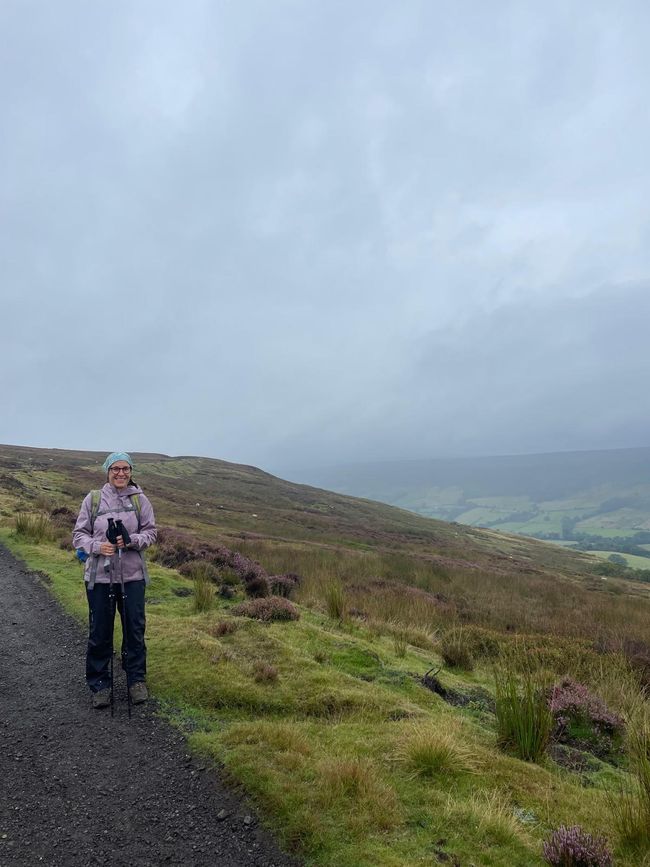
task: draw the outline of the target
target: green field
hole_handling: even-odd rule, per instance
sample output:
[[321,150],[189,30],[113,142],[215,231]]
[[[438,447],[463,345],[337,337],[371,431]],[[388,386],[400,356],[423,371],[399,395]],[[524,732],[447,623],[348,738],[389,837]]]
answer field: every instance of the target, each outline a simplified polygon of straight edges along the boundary
[[597,551],[596,550],[588,552],[601,559],[607,559],[612,555],[616,555],[624,558],[629,568],[634,569],[650,570],[650,556],[646,558],[646,557],[628,554],[620,554],[619,552],[611,551]]

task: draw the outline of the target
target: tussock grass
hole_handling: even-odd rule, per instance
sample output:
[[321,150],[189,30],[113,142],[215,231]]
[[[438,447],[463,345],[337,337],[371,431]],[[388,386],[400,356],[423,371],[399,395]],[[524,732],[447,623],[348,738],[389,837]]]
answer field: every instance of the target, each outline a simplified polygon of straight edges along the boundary
[[429,723],[419,723],[415,724],[404,732],[394,754],[395,759],[401,764],[414,776],[430,777],[441,776],[453,776],[466,773],[477,773],[481,763],[477,752],[470,748],[456,729],[442,728],[435,728]]
[[517,842],[525,838],[525,834],[515,814],[512,806],[505,794],[497,790],[473,793],[470,797],[468,804],[471,817],[476,822],[479,834],[488,842],[493,845],[504,846]]
[[459,626],[455,626],[444,634],[439,641],[439,651],[446,665],[468,671],[472,671],[474,667],[474,660],[463,628]]
[[396,793],[381,777],[377,769],[369,759],[358,757],[333,757],[319,763],[316,768],[319,799],[324,808],[334,809],[341,814],[342,823],[354,829],[355,833],[366,833],[373,830],[385,831],[393,829],[399,824],[401,817]]
[[54,530],[51,519],[47,514],[43,513],[31,514],[23,512],[18,512],[15,518],[15,532],[18,537],[37,544],[52,541],[54,537]]
[[194,593],[193,598],[195,611],[202,613],[210,611],[213,606],[215,598],[214,590],[214,586],[212,582],[209,568],[210,564],[198,562],[192,565],[191,574],[193,582]]

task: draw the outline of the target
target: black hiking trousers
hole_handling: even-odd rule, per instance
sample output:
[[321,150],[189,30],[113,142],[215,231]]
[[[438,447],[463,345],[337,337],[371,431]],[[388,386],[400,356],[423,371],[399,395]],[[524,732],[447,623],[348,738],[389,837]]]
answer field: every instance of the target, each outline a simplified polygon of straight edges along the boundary
[[121,584],[112,584],[114,600],[110,598],[111,584],[95,583],[93,590],[86,588],[89,610],[89,632],[86,659],[86,680],[92,693],[111,687],[110,665],[113,636],[115,609],[119,611],[122,624],[123,637],[121,651],[122,668],[127,672],[127,686],[145,680],[146,672],[145,619],[145,580],[125,582],[125,599],[123,599]]

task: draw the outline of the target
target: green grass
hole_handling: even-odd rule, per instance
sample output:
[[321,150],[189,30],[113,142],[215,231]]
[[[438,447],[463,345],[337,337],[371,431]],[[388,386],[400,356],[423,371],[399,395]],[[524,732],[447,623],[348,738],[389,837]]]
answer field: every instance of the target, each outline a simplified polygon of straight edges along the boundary
[[[309,864],[348,867],[391,865],[402,867],[429,862],[432,840],[445,839],[443,851],[479,865],[538,864],[543,833],[565,820],[597,828],[608,827],[606,796],[601,790],[581,789],[552,767],[535,769],[497,751],[495,728],[464,711],[453,709],[415,682],[410,672],[424,673],[436,659],[431,648],[408,647],[397,653],[392,634],[378,634],[365,623],[336,623],[323,614],[303,608],[301,621],[266,625],[229,616],[230,604],[218,599],[212,612],[195,613],[192,599],[175,597],[173,589],[187,586],[187,579],[154,564],[149,595],[159,602],[148,608],[149,680],[153,693],[164,701],[171,719],[187,732],[191,746],[216,760],[253,795],[285,845],[300,852]],[[0,537],[36,568],[50,572],[54,594],[83,621],[86,613],[80,570],[71,554],[49,545],[25,545],[3,529]],[[480,683],[492,690],[488,669],[461,676],[446,674],[447,682],[456,688]],[[539,817],[538,825],[529,828],[516,819],[515,808],[523,808]],[[274,677],[260,677],[261,663],[273,667]],[[235,622],[239,627],[219,635],[222,622]]]
[[[597,652],[593,638],[647,637],[650,618],[647,588],[637,582],[601,581],[590,574],[592,559],[531,540],[431,522],[383,507],[281,482],[258,471],[214,461],[143,456],[138,478],[152,494],[160,525],[182,527],[189,537],[227,546],[260,561],[270,574],[297,572],[304,578],[297,595],[299,621],[263,623],[231,614],[244,593],[231,600],[216,598],[211,609],[197,612],[193,598],[174,594],[192,581],[153,562],[147,609],[149,685],[171,721],[187,735],[191,747],[214,759],[254,799],[283,843],[314,867],[410,867],[450,860],[479,865],[539,865],[542,840],[560,824],[579,824],[593,832],[610,834],[621,865],[640,863],[613,824],[607,792],[632,783],[622,769],[601,762],[579,776],[543,757],[537,766],[498,749],[498,723],[485,696],[495,700],[493,661],[505,655],[551,679],[568,674],[598,687],[613,707],[632,714],[644,703],[633,675],[621,658]],[[51,590],[84,626],[87,616],[81,569],[71,553],[51,544],[32,544],[13,535],[12,513],[20,502],[26,512],[35,508],[38,486],[73,508],[97,480],[89,454],[59,453],[56,464],[65,466],[69,481],[43,467],[22,472],[23,493],[0,492],[5,517],[0,539],[51,579]],[[462,623],[461,644],[475,661],[472,672],[444,665],[440,645],[453,623]],[[445,689],[475,697],[464,706],[451,706],[422,685],[421,676],[433,668]],[[328,610],[328,585],[343,595],[344,617],[338,604]],[[21,461],[23,452],[0,450],[0,459]],[[24,450],[38,462],[40,453]]]

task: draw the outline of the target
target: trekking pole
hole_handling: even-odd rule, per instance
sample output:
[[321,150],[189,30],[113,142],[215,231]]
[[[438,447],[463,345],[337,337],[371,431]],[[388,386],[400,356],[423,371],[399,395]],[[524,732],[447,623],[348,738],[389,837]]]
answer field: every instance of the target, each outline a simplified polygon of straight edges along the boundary
[[111,642],[110,665],[110,697],[111,717],[114,717],[114,633],[115,597],[114,593],[112,575],[112,569],[110,573],[109,592],[109,603],[111,614]]
[[[110,566],[109,558],[105,558],[104,565],[105,572],[110,568],[109,577],[109,600],[111,612],[111,643],[110,666],[110,679],[111,683],[110,690],[110,695],[111,717],[114,717],[114,620],[116,604],[115,594],[113,584],[113,570]],[[111,544],[116,545],[117,537],[117,529],[113,519],[109,517],[107,531],[106,533],[107,539]]]
[[[126,655],[124,659],[124,666],[127,684],[127,695],[128,717],[131,718],[132,703],[128,679],[127,659],[129,648],[127,625],[127,598],[123,574],[122,549],[118,547],[118,559],[120,570],[120,579],[122,595],[122,622],[123,638],[126,649]],[[121,537],[124,545],[130,544],[130,537],[121,520],[115,521],[116,527],[116,537]]]

